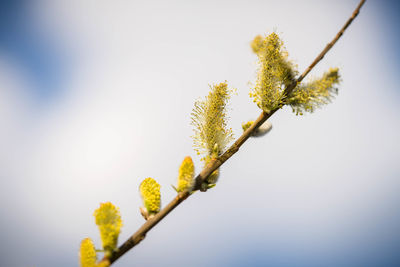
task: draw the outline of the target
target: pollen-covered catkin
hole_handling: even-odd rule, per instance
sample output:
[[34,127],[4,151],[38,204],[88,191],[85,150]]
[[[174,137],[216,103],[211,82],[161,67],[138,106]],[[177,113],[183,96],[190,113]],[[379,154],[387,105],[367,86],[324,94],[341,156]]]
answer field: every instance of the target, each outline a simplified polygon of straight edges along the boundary
[[296,115],[302,115],[306,112],[313,112],[317,108],[321,106],[330,102],[338,92],[337,86],[340,82],[340,77],[339,73],[338,68],[331,68],[328,72],[324,73],[322,77],[318,79],[311,80],[310,82],[298,85],[292,92],[287,99],[287,103],[291,106]]
[[283,43],[276,33],[272,33],[264,38],[257,36],[250,45],[258,57],[258,64],[259,66],[257,74],[257,78],[255,86],[251,88],[250,95],[258,106],[260,108],[266,112],[282,107],[283,103],[285,85],[288,86],[294,79],[297,72],[294,68],[293,64],[288,60],[288,54],[283,47]]
[[94,244],[90,238],[87,238],[83,239],[80,245],[79,257],[80,259],[80,266],[83,267],[95,267],[96,265],[97,257]]
[[186,190],[191,190],[194,184],[194,179],[193,181],[194,175],[194,165],[191,157],[187,156],[183,161],[179,169],[178,181],[177,186],[177,192],[182,192]]
[[144,206],[146,209],[149,215],[155,214],[159,212],[161,205],[161,199],[160,186],[154,179],[149,177],[142,181],[139,188],[142,198]]
[[249,122],[242,123],[242,128],[244,132],[249,128],[250,128],[250,126],[255,122],[253,121],[247,121]]
[[215,145],[217,145],[219,149],[219,153],[222,153],[227,145],[233,138],[232,129],[227,127],[227,120],[226,107],[231,94],[233,90],[229,90],[227,83],[221,83],[211,87],[211,90],[205,100],[199,100],[195,102],[195,106],[192,112],[192,124],[194,127],[194,133],[193,137],[194,147],[198,154],[203,154],[204,156],[211,155],[214,149]]
[[122,222],[120,214],[119,209],[110,202],[102,203],[101,202],[100,206],[94,213],[96,224],[98,225],[103,246],[103,248],[106,252],[106,254],[109,254],[116,249],[119,234],[122,226]]

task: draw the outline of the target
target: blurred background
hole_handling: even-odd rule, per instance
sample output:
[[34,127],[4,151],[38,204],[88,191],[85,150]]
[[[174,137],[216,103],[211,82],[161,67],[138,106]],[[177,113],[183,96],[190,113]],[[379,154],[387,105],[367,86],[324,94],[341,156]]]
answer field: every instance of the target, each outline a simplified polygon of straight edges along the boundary
[[[195,100],[206,95],[210,84],[225,81],[238,92],[232,99],[229,112],[230,124],[237,138],[241,133],[241,123],[257,117],[260,111],[247,95],[255,79],[256,59],[248,44],[256,35],[277,32],[283,40],[290,56],[302,72],[339,30],[358,4],[358,0],[344,1],[108,1],[104,0],[88,1],[17,1],[1,1],[0,12],[0,267],[77,266],[80,240],[90,236],[99,249],[101,245],[93,214],[100,202],[110,201],[120,208],[124,224],[119,241],[124,242],[144,221],[138,210],[141,203],[137,187],[145,177],[154,177],[161,185],[163,204],[167,203],[176,195],[170,185],[175,184],[179,166],[185,155],[193,156],[198,173],[203,165],[192,148],[190,114]],[[250,139],[235,156],[223,165],[218,186],[206,193],[196,193],[151,231],[143,242],[116,262],[116,266],[400,266],[400,199],[399,88],[399,2],[368,0],[357,18],[335,46],[309,75],[315,78],[331,67],[339,67],[343,78],[336,100],[312,114],[296,117],[289,108],[283,108],[270,119],[274,129],[264,138]]]

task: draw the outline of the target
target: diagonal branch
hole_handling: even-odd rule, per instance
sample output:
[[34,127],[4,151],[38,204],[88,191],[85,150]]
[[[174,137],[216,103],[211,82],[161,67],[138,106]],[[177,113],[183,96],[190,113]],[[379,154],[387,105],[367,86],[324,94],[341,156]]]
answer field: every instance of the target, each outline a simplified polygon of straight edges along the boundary
[[315,66],[318,62],[322,60],[327,53],[335,44],[340,38],[348,27],[357,16],[358,15],[361,8],[365,2],[365,0],[361,0],[349,19],[348,19],[344,25],[331,42],[327,44],[323,51],[319,54],[304,72],[300,75],[296,81],[296,83],[293,83],[287,87],[285,91],[285,95],[287,96],[291,93],[298,83],[300,83],[305,77]]
[[[108,262],[111,264],[144,239],[148,231],[149,231],[182,202],[190,196],[190,192],[185,191],[180,193],[166,206],[152,218],[148,220],[128,239],[120,246],[118,250],[113,253],[110,258],[104,257],[101,262]],[[194,190],[199,190],[201,185],[211,173],[217,169],[225,162],[236,153],[239,149],[259,126],[260,126],[280,108],[277,108],[267,113],[263,111],[252,125],[236,140],[226,152],[216,159],[212,160],[201,172],[196,178]],[[306,70],[294,81],[285,89],[284,93],[287,97],[291,93],[298,83],[300,83],[305,77],[326,54],[330,50],[343,34],[347,28],[357,16],[362,6],[365,2],[365,0],[361,0],[349,19],[347,21],[331,42],[327,44],[323,51],[319,54]]]

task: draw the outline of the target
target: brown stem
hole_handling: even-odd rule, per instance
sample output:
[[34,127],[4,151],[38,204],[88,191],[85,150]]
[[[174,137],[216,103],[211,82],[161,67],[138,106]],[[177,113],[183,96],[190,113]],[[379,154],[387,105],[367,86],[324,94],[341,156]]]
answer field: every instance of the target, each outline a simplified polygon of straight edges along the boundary
[[[117,251],[112,254],[110,258],[103,257],[102,262],[107,261],[111,264],[144,239],[148,231],[149,231],[155,226],[176,207],[182,202],[190,196],[190,192],[186,191],[181,193],[180,193],[166,206],[157,214],[152,218],[148,220],[127,240],[119,247]],[[259,126],[260,126],[280,108],[278,108],[268,112],[262,112],[256,120],[231,146],[226,152],[216,159],[211,161],[201,172],[195,179],[195,185],[194,190],[198,190],[207,177],[237,152],[239,149]],[[294,81],[285,89],[284,93],[287,96],[291,93],[298,83],[300,83],[305,77],[333,46],[343,34],[344,32],[358,14],[360,9],[365,2],[365,0],[361,0],[359,4],[349,19],[331,42],[327,44],[323,51],[319,54],[306,70]]]

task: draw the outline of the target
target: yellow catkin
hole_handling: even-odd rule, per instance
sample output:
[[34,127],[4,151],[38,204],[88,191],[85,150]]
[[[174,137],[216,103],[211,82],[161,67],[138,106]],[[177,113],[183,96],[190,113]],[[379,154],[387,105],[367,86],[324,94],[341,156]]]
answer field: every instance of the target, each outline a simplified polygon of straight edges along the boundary
[[250,126],[255,122],[253,121],[249,121],[245,123],[242,123],[242,127],[243,131],[246,131],[249,127],[250,129]]
[[160,186],[154,179],[149,177],[144,180],[143,181],[140,185],[139,189],[143,200],[144,206],[147,210],[149,214],[149,215],[158,213],[160,209],[161,205],[161,199]]
[[194,175],[194,166],[191,156],[186,156],[188,157],[185,157],[179,169],[178,181],[177,186],[177,190],[178,192],[182,192],[186,190],[190,190],[192,189],[194,180],[193,181]]
[[106,267],[110,266],[110,262],[108,261],[103,261],[99,263],[95,266],[98,267]]
[[257,54],[263,49],[264,38],[260,35],[257,35],[253,40],[251,43],[251,47],[254,53]]
[[292,64],[288,59],[288,54],[283,47],[283,43],[275,32],[264,38],[257,36],[251,44],[252,49],[257,55],[259,60],[258,61],[259,68],[257,74],[257,78],[255,86],[251,89],[250,94],[254,101],[260,108],[266,112],[269,112],[274,109],[282,107],[284,95],[283,94],[285,86],[286,86],[292,82],[297,72]]
[[80,245],[80,253],[79,251],[80,265],[82,267],[96,267],[97,256],[95,251],[95,247],[91,239],[90,238],[86,238],[84,239],[83,239]]
[[194,127],[194,136],[193,134],[194,147],[198,154],[210,155],[212,152],[216,144],[219,148],[219,153],[222,153],[227,145],[233,138],[232,129],[227,127],[227,120],[226,107],[231,94],[233,91],[228,88],[227,83],[221,83],[211,87],[211,90],[205,100],[199,100],[195,102],[195,106],[192,112],[192,124]]
[[98,225],[103,246],[104,250],[109,253],[115,250],[117,245],[119,233],[122,226],[122,222],[120,214],[119,209],[110,202],[102,203],[101,202],[100,206],[94,213],[96,224]]
[[287,102],[292,108],[296,115],[303,115],[304,112],[313,112],[317,108],[321,106],[330,102],[338,92],[336,85],[338,85],[340,81],[340,76],[337,68],[331,68],[328,72],[324,73],[322,77],[318,79],[314,79],[307,83],[298,85],[293,91],[288,98]]

